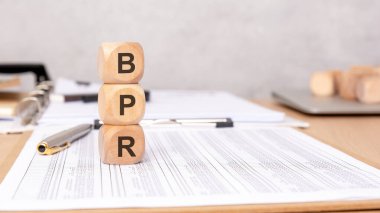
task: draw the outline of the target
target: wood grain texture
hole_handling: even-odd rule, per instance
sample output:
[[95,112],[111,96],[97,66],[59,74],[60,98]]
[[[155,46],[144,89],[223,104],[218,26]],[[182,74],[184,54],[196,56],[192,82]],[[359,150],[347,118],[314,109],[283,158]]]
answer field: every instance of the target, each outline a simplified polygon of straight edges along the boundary
[[[309,122],[311,125],[309,129],[299,130],[305,133],[312,136],[333,147],[337,148],[358,159],[380,169],[380,133],[379,129],[380,125],[380,116],[310,116],[299,113],[287,108],[269,101],[257,101],[255,102],[270,108],[282,111],[296,118]],[[302,203],[282,204],[248,205],[220,206],[194,207],[168,208],[145,208],[86,210],[56,211],[59,212],[68,212],[72,213],[87,212],[95,213],[102,212],[174,212],[271,212],[304,212],[308,211],[317,212],[330,212],[337,211],[353,212],[357,210],[369,212],[380,212],[380,200],[371,200],[369,201],[349,201]],[[20,151],[29,133],[21,135],[0,135],[0,178],[2,179],[9,170],[11,165]],[[7,162],[2,161],[7,158]]]
[[[143,130],[140,125],[114,126],[115,125],[103,125],[99,131],[99,152],[102,162],[106,164],[118,164],[123,165],[134,164],[140,162],[143,158],[145,150],[145,139]],[[121,144],[126,147],[122,148],[120,154],[119,151]]]
[[[135,42],[124,42],[120,43],[103,43],[99,49],[98,56],[98,70],[101,80],[105,83],[138,83],[143,76],[144,70],[144,55],[142,47],[139,43]],[[127,70],[131,69],[131,62],[134,70],[131,72],[119,73],[119,53],[131,54],[133,55],[133,59],[127,56],[122,57],[124,61],[129,61],[130,63],[123,64],[122,67],[123,70]]]
[[[103,123],[113,125],[123,125],[138,124],[143,117],[145,112],[145,107],[146,103],[144,91],[139,84],[103,84],[99,91],[98,98],[98,106],[99,116]],[[127,106],[133,102],[134,101],[134,106]],[[126,106],[121,108],[121,104],[122,105]],[[134,100],[130,99],[133,98]]]
[[18,156],[20,152],[27,140],[30,136],[32,132],[28,131],[20,134],[10,134],[8,135],[0,134],[0,182],[3,182],[2,181],[9,170]]

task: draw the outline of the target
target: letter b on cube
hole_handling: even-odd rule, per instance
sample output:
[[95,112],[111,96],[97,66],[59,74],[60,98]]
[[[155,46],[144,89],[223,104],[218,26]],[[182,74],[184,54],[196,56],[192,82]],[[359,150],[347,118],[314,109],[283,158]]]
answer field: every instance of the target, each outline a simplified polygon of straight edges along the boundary
[[144,115],[145,111],[145,95],[143,90],[139,84],[104,84],[100,89],[98,97],[99,116],[103,123],[113,125],[125,125],[138,124],[142,119]]
[[144,57],[143,50],[140,44],[135,42],[126,42],[122,43],[103,43],[99,49],[98,58],[98,70],[102,81],[107,84],[111,83],[120,84],[127,84],[138,83],[141,79],[143,75],[144,69]]

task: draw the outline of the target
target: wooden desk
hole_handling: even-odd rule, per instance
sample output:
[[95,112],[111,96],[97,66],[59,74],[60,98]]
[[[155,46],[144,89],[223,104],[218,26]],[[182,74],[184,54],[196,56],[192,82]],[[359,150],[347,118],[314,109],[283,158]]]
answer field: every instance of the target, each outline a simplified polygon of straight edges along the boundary
[[[302,120],[309,122],[311,126],[307,129],[301,131],[314,137],[325,143],[341,150],[360,160],[380,169],[380,116],[307,116],[271,102],[257,101],[260,104],[270,108],[285,112],[289,115]],[[181,208],[131,209],[86,210],[86,212],[198,212],[202,211],[207,212],[249,212],[253,211],[268,212],[294,212],[317,211],[337,211],[372,210],[372,212],[380,210],[380,200],[374,200],[372,201],[334,202],[323,202],[311,203],[289,204],[259,205],[216,206],[204,207]],[[0,181],[2,181],[8,171],[22,148],[26,140],[30,136],[30,132],[19,135],[0,135]],[[84,211],[75,210],[70,212],[84,212]]]

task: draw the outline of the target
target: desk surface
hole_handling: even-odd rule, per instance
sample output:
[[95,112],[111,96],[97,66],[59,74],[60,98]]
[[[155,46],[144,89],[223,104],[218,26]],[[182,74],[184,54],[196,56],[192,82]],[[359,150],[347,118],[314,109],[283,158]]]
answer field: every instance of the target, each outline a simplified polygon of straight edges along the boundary
[[[284,112],[293,117],[309,122],[311,126],[307,129],[301,131],[318,139],[360,160],[380,169],[380,116],[308,116],[271,102],[257,101],[261,105]],[[317,211],[336,211],[362,209],[371,210],[380,210],[380,200],[372,201],[336,202],[301,203],[297,204],[252,205],[220,206],[179,208],[137,209],[121,209],[99,210],[90,210],[90,212],[196,212],[202,211],[207,212],[223,212],[230,211],[247,212],[252,210],[266,212],[294,212]],[[2,181],[20,152],[26,140],[30,136],[31,132],[27,132],[19,135],[0,135],[0,181]],[[85,212],[76,210],[68,212]]]

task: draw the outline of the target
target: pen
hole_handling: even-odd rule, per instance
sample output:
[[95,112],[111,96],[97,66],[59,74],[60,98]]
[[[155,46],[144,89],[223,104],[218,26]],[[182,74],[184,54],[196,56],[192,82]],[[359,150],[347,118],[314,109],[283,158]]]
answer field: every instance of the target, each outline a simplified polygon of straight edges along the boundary
[[92,124],[82,124],[66,130],[65,130],[48,137],[40,142],[37,146],[37,150],[40,154],[47,155],[51,155],[63,150],[64,149],[69,147],[73,142],[86,135],[90,132],[92,128]]

